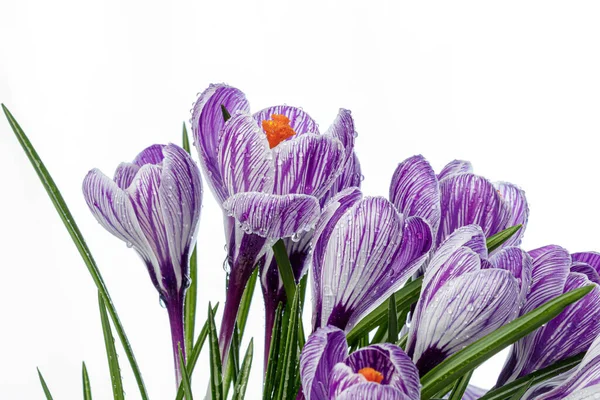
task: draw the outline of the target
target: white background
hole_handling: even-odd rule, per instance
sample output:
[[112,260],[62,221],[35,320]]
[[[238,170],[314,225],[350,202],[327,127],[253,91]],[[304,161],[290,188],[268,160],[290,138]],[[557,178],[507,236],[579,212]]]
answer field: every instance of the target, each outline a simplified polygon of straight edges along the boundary
[[[379,2],[247,2],[67,1],[0,0],[0,101],[7,105],[29,135],[55,179],[82,230],[104,276],[132,344],[152,399],[171,399],[174,391],[168,320],[142,264],[133,251],[102,229],[88,211],[81,193],[81,178],[95,166],[110,175],[120,161],[129,161],[146,145],[180,141],[181,125],[198,93],[212,82],[226,82],[245,90],[254,110],[280,103],[301,106],[327,128],[340,107],[352,109],[358,131],[357,150],[363,166],[365,192],[385,196],[396,164],[414,154],[423,153],[438,170],[453,158],[470,159],[479,175],[520,184],[526,191],[532,211],[524,243],[526,249],[556,242],[573,251],[599,249],[598,171],[600,167],[597,144],[600,127],[600,7],[597,2]],[[0,120],[1,197],[0,211],[0,399],[42,399],[35,367],[41,368],[56,399],[81,399],[81,360],[87,361],[95,399],[111,399],[109,381],[94,286],[81,259],[8,125]],[[220,210],[207,189],[199,236],[200,280],[198,330],[205,317],[207,301],[223,301],[223,240]],[[246,337],[254,336],[256,358],[247,398],[259,399],[263,334],[261,298],[256,296]],[[208,377],[205,351],[194,376],[196,397],[202,397]],[[503,360],[499,360],[476,374],[475,383],[490,387]],[[122,354],[121,363],[128,398],[139,398],[127,361]]]

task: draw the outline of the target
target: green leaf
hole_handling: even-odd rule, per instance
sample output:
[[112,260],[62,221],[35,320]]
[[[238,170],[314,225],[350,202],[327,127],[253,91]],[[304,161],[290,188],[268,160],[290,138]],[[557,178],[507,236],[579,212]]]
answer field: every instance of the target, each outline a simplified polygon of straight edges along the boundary
[[232,400],[243,400],[245,397],[245,393],[246,391],[252,364],[253,356],[253,339],[251,339],[246,352],[240,371],[240,376],[238,381],[234,388],[234,392]]
[[280,238],[273,246],[273,250],[279,272],[283,282],[286,295],[288,301],[287,303],[289,306],[289,300],[294,298],[296,290],[296,286],[295,279],[292,267],[289,259],[287,253],[284,242]]
[[398,317],[396,309],[396,305],[395,294],[392,294],[388,301],[388,327],[387,342],[391,343],[395,343],[398,339]]
[[100,293],[98,293],[98,299],[102,326],[105,345],[113,391],[113,396],[115,400],[124,400],[124,395],[121,375],[119,363],[109,319],[103,299]]
[[186,293],[184,308],[184,327],[185,347],[188,354],[191,350],[193,345],[196,315],[197,295],[197,248],[195,245],[190,260],[189,271],[190,285],[187,290]]
[[[378,307],[359,322],[350,332],[347,336],[348,343],[352,344],[361,337],[370,332],[374,329],[380,326],[386,322],[388,317],[388,304],[384,302]],[[396,308],[398,312],[408,309],[419,299],[423,278],[421,277],[413,281],[409,282],[401,289],[395,293],[396,303]]]
[[221,109],[224,121],[227,122],[231,117],[231,116],[226,107],[222,104],[221,107]]
[[488,392],[479,399],[482,400],[503,400],[509,398],[510,396],[520,392],[522,388],[537,384],[541,382],[545,381],[572,369],[579,365],[585,354],[584,352],[580,354],[558,362],[551,365],[543,369],[538,370],[505,385],[499,388],[493,389]]
[[[205,341],[208,335],[209,323],[208,317],[204,324],[193,348],[191,354],[188,354],[187,367],[188,376],[191,378],[194,369],[202,349]],[[183,400],[184,392],[183,387],[181,383],[177,393],[176,400]],[[213,308],[213,315],[217,312],[219,304],[217,303]]]
[[85,362],[83,362],[82,365],[82,372],[83,392],[83,396],[84,400],[92,400],[91,386]]
[[521,400],[522,398],[529,389],[531,387],[532,383],[530,380],[528,384],[524,386],[511,397],[510,400]]
[[208,317],[209,325],[210,363],[210,385],[212,396],[212,400],[223,400],[222,373],[222,365],[216,327],[212,310],[209,302]]
[[183,353],[181,347],[181,343],[178,343],[179,361],[182,378],[181,383],[184,389],[185,396],[185,400],[193,400],[193,397],[189,377],[184,361]]
[[400,338],[396,344],[404,350],[406,349],[406,347],[408,339],[408,333],[406,334]]
[[188,135],[187,128],[185,122],[183,122],[182,125],[182,146],[185,151],[189,153],[191,153],[190,148],[189,136]]
[[421,378],[422,389],[421,398],[428,399],[449,384],[476,367],[509,345],[532,332],[558,315],[569,305],[577,301],[589,293],[596,285],[589,285],[566,293],[548,302],[543,305],[503,326],[449,357],[434,368]]
[[47,400],[53,400],[52,396],[46,383],[39,369],[40,368],[37,368],[38,376]]
[[278,389],[278,399],[291,399],[295,398],[296,383],[298,364],[297,366],[298,348],[298,331],[299,309],[299,292],[296,291],[290,308],[291,312],[288,326],[283,355],[283,366]]
[[471,370],[461,377],[456,383],[448,400],[461,400],[468,386],[470,380],[472,376],[474,370]]
[[246,285],[240,304],[240,306],[238,310],[237,321],[240,334],[240,342],[243,338],[243,334],[244,334],[248,316],[257,280],[258,270],[260,269],[255,268]]
[[503,244],[518,231],[521,229],[522,225],[520,224],[506,229],[486,239],[486,241],[488,252],[492,252],[498,248]]
[[117,312],[106,287],[100,272],[84,239],[76,223],[56,185],[47,169],[31,143],[21,128],[8,109],[2,103],[2,108],[10,125],[23,149],[46,190],[51,200],[83,259],[96,285],[102,296],[128,359],[137,382],[140,393],[143,400],[148,400],[148,396],[146,391],[141,373],[129,342],[119,318]]
[[268,400],[272,399],[274,391],[276,390],[276,372],[278,368],[280,345],[280,333],[282,329],[282,310],[283,308],[282,303],[279,303],[275,315],[274,322],[271,334],[271,342],[268,359],[267,368],[265,376],[263,394],[263,400]]

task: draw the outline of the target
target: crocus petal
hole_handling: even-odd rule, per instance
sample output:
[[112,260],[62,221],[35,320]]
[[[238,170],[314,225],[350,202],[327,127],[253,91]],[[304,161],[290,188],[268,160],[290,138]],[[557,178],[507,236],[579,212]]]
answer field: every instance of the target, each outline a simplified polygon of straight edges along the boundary
[[243,93],[239,89],[222,84],[209,86],[199,97],[194,106],[191,121],[192,129],[201,164],[212,190],[221,204],[229,195],[224,187],[218,166],[217,155],[217,150],[221,131],[225,123],[221,106],[225,107],[232,116],[239,112],[250,113],[250,106]]
[[343,331],[337,328],[328,326],[319,329],[309,337],[302,351],[300,359],[300,373],[302,382],[303,392],[307,400],[316,399],[314,400],[327,399],[329,396],[329,375],[335,364],[342,362],[347,356],[348,347],[345,335]]
[[506,227],[511,227],[521,224],[522,228],[518,231],[503,244],[504,247],[519,245],[523,236],[529,215],[529,208],[524,191],[511,183],[503,182],[497,182],[494,185],[500,195],[507,204],[510,211]]
[[168,144],[164,149],[164,157],[160,187],[158,193],[165,226],[171,261],[177,282],[177,288],[181,290],[183,279],[181,273],[187,273],[189,259],[200,216],[202,196],[202,184],[199,169],[186,151],[176,145]]
[[449,282],[440,289],[433,300],[436,306],[432,306],[425,308],[418,322],[419,326],[413,357],[420,372],[424,374],[448,356],[488,334],[515,318],[518,314],[520,288],[516,280],[508,271],[495,269],[487,269],[479,271],[467,273]]
[[277,106],[273,106],[262,110],[254,114],[253,116],[258,125],[262,125],[262,121],[271,119],[272,115],[277,114],[286,116],[290,121],[290,127],[295,131],[298,136],[307,133],[319,133],[318,124],[305,112],[300,108],[283,105],[279,105]]
[[436,176],[428,161],[421,154],[410,158],[399,164],[392,178],[390,189],[390,200],[396,207],[400,213],[409,216],[418,216],[424,218],[430,225],[435,238],[436,237],[441,216],[440,203],[440,191],[438,181]]
[[355,369],[343,363],[337,363],[330,372],[329,381],[329,390],[328,397],[318,397],[319,399],[323,398],[336,399],[346,390],[351,387],[363,383],[368,382],[364,376],[355,372]]
[[157,165],[161,163],[164,158],[163,149],[166,145],[155,144],[148,147],[141,152],[137,155],[133,162],[136,165],[140,167],[147,164]]
[[532,277],[533,260],[529,254],[523,250],[517,247],[508,247],[501,250],[490,257],[489,261],[493,268],[508,270],[517,280],[521,289],[520,296],[522,305],[525,301],[530,289]]
[[356,135],[353,118],[352,118],[350,110],[340,109],[338,114],[333,123],[325,133],[324,135],[337,138],[342,143],[345,150],[345,157],[347,163],[353,155],[354,141]]
[[335,195],[348,188],[353,187],[360,187],[362,180],[362,176],[360,163],[358,157],[353,153],[338,177],[334,182],[328,192],[323,196],[321,198],[320,202],[323,208]]
[[296,234],[313,229],[319,217],[320,209],[317,199],[312,196],[298,194],[281,196],[257,192],[248,192],[234,195],[225,201],[223,207],[228,214],[234,217],[246,233],[252,233],[266,238],[275,239],[290,237]]
[[223,182],[223,189],[230,195],[243,192],[271,192],[273,185],[273,176],[274,172],[273,157],[267,139],[251,116],[246,114],[237,114],[225,123],[219,142],[217,157],[218,170]]
[[469,161],[459,160],[454,160],[447,164],[438,175],[438,179],[441,180],[454,176],[464,174],[469,174],[473,173],[473,169],[471,164]]
[[532,282],[530,292],[528,296],[527,301],[521,314],[528,312],[538,307],[563,293],[563,289],[571,266],[571,258],[567,250],[559,246],[550,245],[529,252],[533,259],[532,272]]
[[600,276],[597,271],[593,267],[588,264],[579,262],[574,262],[571,267],[571,272],[575,272],[583,274],[587,276],[590,281],[600,285]]
[[352,400],[367,399],[390,400],[418,400],[420,397],[409,397],[407,396],[399,390],[393,387],[385,385],[381,385],[373,382],[367,382],[359,384],[350,387],[334,399],[339,400]]
[[575,253],[571,255],[573,261],[578,262],[585,263],[589,265],[593,268],[600,274],[600,253],[594,252],[581,252],[579,253]]
[[307,194],[320,198],[325,195],[342,171],[345,159],[343,145],[339,140],[333,137],[315,134],[306,134],[291,140],[287,141],[274,148],[275,165],[274,194]]
[[140,168],[138,165],[131,163],[121,163],[117,168],[115,172],[114,179],[113,179],[119,188],[123,189],[127,189],[131,184],[135,176]]
[[438,243],[442,241],[457,228],[471,224],[477,224],[481,227],[486,237],[492,236],[505,228],[510,216],[508,207],[492,184],[484,178],[470,174],[464,174],[447,177],[440,182],[441,198],[441,219],[437,239]]

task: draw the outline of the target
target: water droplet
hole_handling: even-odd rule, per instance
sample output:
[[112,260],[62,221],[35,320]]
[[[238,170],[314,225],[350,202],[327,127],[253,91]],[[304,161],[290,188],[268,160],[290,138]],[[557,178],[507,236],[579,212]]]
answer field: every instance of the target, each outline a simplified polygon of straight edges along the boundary
[[166,300],[162,294],[160,295],[159,296],[159,303],[162,308],[166,308],[167,304],[166,305]]
[[133,244],[132,242],[126,242],[126,246],[129,248],[132,248]]

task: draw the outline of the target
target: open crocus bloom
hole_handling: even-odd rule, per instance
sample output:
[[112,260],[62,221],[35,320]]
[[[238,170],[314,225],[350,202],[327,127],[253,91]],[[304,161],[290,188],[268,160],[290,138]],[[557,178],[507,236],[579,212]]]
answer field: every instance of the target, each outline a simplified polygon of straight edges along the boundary
[[409,158],[399,164],[392,178],[390,189],[390,199],[401,213],[408,216],[419,216],[427,220],[431,226],[437,245],[442,242],[459,227],[475,224],[481,227],[485,236],[489,237],[505,229],[520,224],[524,226],[502,246],[506,247],[519,244],[523,235],[529,212],[524,192],[513,184],[503,182],[493,183],[480,176],[473,174],[472,165],[467,161],[455,160],[444,167],[437,176],[425,157],[418,155]]
[[303,394],[307,400],[354,399],[420,400],[420,385],[417,369],[410,359],[400,347],[387,343],[368,346],[348,355],[348,346],[344,332],[336,327],[328,326],[319,329],[309,337],[302,351],[300,359],[300,371]]
[[600,332],[600,287],[598,283],[598,272],[600,268],[600,253],[578,253],[571,255],[562,247],[551,245],[528,252],[533,259],[531,290],[521,311],[521,315],[568,291],[592,284],[597,286],[582,299],[566,308],[562,313],[534,332],[514,344],[498,381],[499,386],[557,362],[586,351],[594,339]]
[[222,353],[226,356],[243,290],[253,270],[257,265],[261,266],[261,280],[266,301],[267,323],[267,349],[274,313],[278,302],[284,299],[283,285],[269,249],[277,239],[285,239],[297,280],[305,271],[311,232],[318,218],[320,204],[340,188],[356,184],[360,177],[359,165],[353,152],[354,128],[349,111],[341,109],[332,127],[324,134],[320,134],[317,124],[302,109],[286,106],[274,106],[251,115],[248,101],[240,90],[223,84],[211,86],[200,95],[193,109],[192,127],[202,167],[211,188],[224,212],[230,276],[222,325],[220,334]]
[[432,255],[424,277],[421,295],[416,307],[408,338],[407,351],[423,375],[449,356],[514,319],[524,302],[531,280],[531,258],[527,253],[516,247],[506,247],[488,258],[485,237],[481,228],[476,225],[469,225],[458,229],[446,238]]
[[600,335],[598,335],[592,344],[581,362],[576,369],[567,372],[554,378],[544,382],[540,385],[531,389],[524,395],[523,400],[576,400],[597,399],[600,392]]
[[85,178],[83,184],[83,193],[90,210],[103,227],[135,249],[145,262],[151,279],[168,311],[171,326],[177,381],[181,378],[179,369],[178,344],[183,348],[183,308],[185,292],[189,282],[189,258],[195,242],[202,201],[202,188],[200,172],[191,157],[177,145],[152,145],[139,154],[132,163],[120,163],[112,180],[97,169],[91,170]]
[[348,331],[365,315],[384,301],[392,293],[402,286],[409,277],[420,267],[426,258],[432,244],[431,230],[426,221],[419,217],[405,217],[396,210],[392,203],[381,197],[364,197],[358,188],[350,188],[341,192],[332,199],[324,209],[315,232],[313,247],[312,273],[313,285],[313,329],[323,326],[332,325]]

